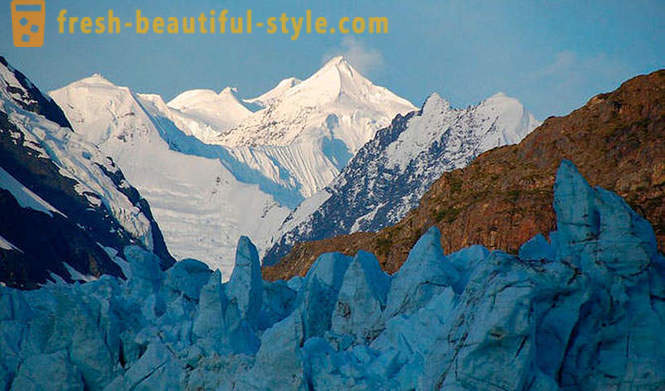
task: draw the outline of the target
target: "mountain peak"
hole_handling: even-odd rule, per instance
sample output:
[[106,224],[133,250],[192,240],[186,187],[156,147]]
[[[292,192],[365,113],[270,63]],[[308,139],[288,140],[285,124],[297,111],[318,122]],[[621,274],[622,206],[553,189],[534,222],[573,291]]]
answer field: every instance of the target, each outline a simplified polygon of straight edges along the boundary
[[498,92],[482,101],[481,104],[502,104],[511,105],[522,106],[521,102],[516,98],[507,95],[503,92]]
[[[341,74],[349,75],[353,78],[358,77],[355,75],[360,75],[351,64],[345,56],[336,56],[326,62],[313,76],[317,74],[324,73],[332,70],[336,71]],[[365,77],[359,76],[363,79]]]
[[168,106],[173,108],[180,109],[185,109],[190,106],[193,102],[197,102],[203,100],[209,101],[210,100],[217,100],[218,96],[222,95],[225,91],[223,89],[219,94],[211,89],[191,89],[193,90],[188,90],[181,93],[167,103]]
[[434,112],[434,111],[441,112],[446,111],[450,108],[450,104],[447,100],[443,98],[437,93],[433,91],[425,101],[422,108],[423,113]]
[[298,100],[305,105],[317,104],[324,105],[341,100],[372,105],[384,104],[388,101],[399,100],[400,106],[413,106],[408,102],[394,95],[384,88],[375,85],[368,79],[354,68],[344,56],[337,56],[327,61],[322,67],[309,77],[290,89],[284,96],[290,99],[299,96]]
[[238,92],[238,91],[237,87],[234,87],[228,86],[226,87],[220,91],[219,95],[222,96],[229,95],[234,97],[237,98]]
[[115,86],[115,84],[110,81],[103,76],[99,73],[95,73],[90,76],[82,79],[78,81],[78,83],[93,84],[102,84],[106,85]]
[[176,122],[200,139],[206,141],[212,140],[221,133],[231,128],[252,113],[247,109],[237,95],[237,88],[228,86],[218,93],[209,89],[196,89],[183,92],[167,103],[168,108],[176,110],[170,113],[178,118]]
[[345,56],[341,55],[330,58],[324,65],[323,68],[328,67],[335,66],[335,67],[339,66],[343,66],[347,65],[350,66],[350,64],[348,60]]

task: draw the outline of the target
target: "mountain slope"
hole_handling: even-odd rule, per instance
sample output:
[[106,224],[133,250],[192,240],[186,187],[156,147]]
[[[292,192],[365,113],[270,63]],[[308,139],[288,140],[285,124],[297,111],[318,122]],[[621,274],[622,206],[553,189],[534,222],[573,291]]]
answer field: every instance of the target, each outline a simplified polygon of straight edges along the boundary
[[448,252],[476,243],[495,249],[516,252],[520,244],[536,234],[549,232],[554,224],[551,188],[557,166],[562,158],[572,160],[593,185],[599,185],[616,192],[653,225],[661,250],[665,245],[665,69],[647,75],[639,76],[624,83],[616,91],[595,96],[586,105],[564,117],[550,117],[518,145],[499,148],[482,154],[467,167],[446,173],[434,183],[415,209],[405,216],[400,222],[377,233],[360,233],[296,245],[277,267],[265,269],[266,277],[282,278],[305,273],[317,255],[329,251],[341,251],[351,255],[360,249],[376,252],[385,270],[396,272],[404,261],[408,250],[427,227],[435,224],[442,232],[441,246]]
[[516,99],[499,94],[489,98],[478,105],[464,109],[452,109],[447,101],[435,94],[428,98],[420,111],[397,117],[388,128],[379,131],[373,140],[363,146],[349,164],[331,184],[318,194],[305,202],[289,216],[276,236],[275,243],[265,255],[264,264],[271,265],[287,254],[294,243],[322,239],[358,231],[374,232],[397,222],[410,210],[415,207],[427,189],[444,172],[466,166],[480,153],[498,146],[517,143],[539,124]]
[[60,108],[49,98],[45,96],[22,74],[11,67],[4,58],[0,57],[0,216],[0,241],[5,244],[0,249],[0,283],[22,288],[33,288],[50,280],[61,279],[68,281],[95,278],[103,274],[122,275],[121,267],[114,261],[115,255],[128,245],[136,244],[154,252],[164,260],[163,268],[174,262],[166,249],[160,230],[152,217],[149,205],[128,182],[113,161],[73,131]]
[[[250,235],[262,244],[289,211],[280,206],[270,194],[265,192],[256,183],[263,177],[251,177],[251,170],[238,166],[223,147],[206,145],[196,138],[183,133],[170,119],[161,115],[168,112],[166,104],[157,95],[136,95],[126,87],[119,87],[98,76],[92,76],[51,92],[51,96],[61,105],[77,132],[86,137],[114,159],[128,178],[151,204],[156,219],[162,229],[168,247],[177,259],[190,258],[200,259],[214,268],[221,268],[226,278],[232,269],[234,247],[239,235]],[[279,186],[263,178],[267,190],[277,193]]]

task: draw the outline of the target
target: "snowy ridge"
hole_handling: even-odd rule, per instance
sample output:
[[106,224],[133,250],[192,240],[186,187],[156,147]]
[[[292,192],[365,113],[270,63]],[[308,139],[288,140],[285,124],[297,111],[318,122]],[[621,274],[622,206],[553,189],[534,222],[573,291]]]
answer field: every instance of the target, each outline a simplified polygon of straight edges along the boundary
[[342,57],[336,57],[327,62],[323,67],[307,79],[283,91],[281,95],[272,97],[274,102],[267,108],[256,113],[219,138],[219,143],[228,146],[279,145],[289,145],[299,137],[308,136],[313,140],[326,135],[342,141],[348,149],[349,153],[353,154],[367,141],[372,138],[376,130],[388,124],[395,114],[409,112],[416,109],[411,103],[399,97],[382,87],[376,86],[360,74]]
[[[258,105],[261,109],[252,113],[242,105],[235,90],[225,89],[230,97],[226,103],[211,90],[199,90],[187,91],[168,103],[169,111],[162,110],[162,115],[168,118],[186,134],[193,135],[205,143],[223,145],[238,162],[257,171],[274,182],[294,190],[303,198],[309,197],[324,187],[335,177],[362,145],[372,138],[377,130],[388,125],[395,115],[416,110],[413,105],[382,87],[376,86],[359,73],[342,57],[335,57],[310,77],[303,81],[293,78],[284,79],[273,89],[258,97],[242,101],[251,105]],[[197,110],[206,114],[183,118],[183,114],[202,106],[206,108]],[[228,118],[234,118],[235,126],[228,127]],[[236,111],[243,114],[233,115],[228,114]]]
[[285,92],[295,86],[302,81],[294,77],[290,77],[280,81],[274,88],[263,94],[257,97],[243,100],[247,103],[255,104],[263,108],[267,107],[273,103],[286,93]]
[[366,144],[336,178],[314,198],[298,209],[287,218],[274,238],[272,247],[267,251],[263,261],[272,265],[286,254],[296,242],[317,240],[358,231],[376,231],[398,221],[411,209],[415,207],[430,185],[445,172],[465,166],[481,153],[494,147],[517,143],[540,124],[516,99],[500,94],[495,95],[474,106],[464,109],[453,109],[448,102],[436,94],[431,94],[419,112],[396,117],[391,126],[378,132],[375,138]]

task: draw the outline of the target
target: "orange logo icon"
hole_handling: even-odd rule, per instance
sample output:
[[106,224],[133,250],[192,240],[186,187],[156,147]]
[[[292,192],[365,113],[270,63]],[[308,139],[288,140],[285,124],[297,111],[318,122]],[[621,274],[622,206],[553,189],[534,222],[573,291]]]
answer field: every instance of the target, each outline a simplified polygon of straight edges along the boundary
[[13,0],[11,3],[11,13],[13,32],[13,39],[15,47],[42,47],[44,40],[45,12],[45,4],[44,0]]

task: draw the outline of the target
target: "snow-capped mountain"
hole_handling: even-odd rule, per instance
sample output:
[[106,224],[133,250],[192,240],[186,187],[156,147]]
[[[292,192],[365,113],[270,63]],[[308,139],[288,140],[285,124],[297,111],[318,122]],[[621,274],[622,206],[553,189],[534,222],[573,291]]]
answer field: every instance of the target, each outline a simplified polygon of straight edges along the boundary
[[[235,90],[228,88],[218,94],[209,90],[194,90],[185,92],[166,104],[160,96],[152,94],[136,94],[126,87],[119,87],[97,74],[52,92],[51,96],[59,103],[76,130],[111,156],[150,202],[170,250],[178,259],[190,257],[200,259],[215,268],[221,267],[227,277],[231,269],[235,243],[241,234],[250,236],[263,252],[286,216],[306,197],[318,191],[337,175],[356,151],[397,113],[411,111],[412,105],[382,87],[375,86],[340,57],[332,60],[307,80],[287,79],[256,99],[241,102]],[[254,112],[247,109],[247,104],[265,107]]]
[[330,60],[319,70],[307,79],[299,83],[291,79],[285,80],[267,94],[271,103],[267,108],[256,113],[219,138],[220,144],[230,146],[275,145],[287,145],[302,140],[306,135],[308,141],[327,136],[342,141],[352,154],[373,137],[375,132],[380,128],[387,125],[397,113],[406,113],[416,109],[411,103],[386,89],[375,85],[353,68],[345,58],[340,56]]
[[231,87],[227,87],[219,93],[206,89],[190,90],[182,93],[169,102],[170,119],[181,129],[205,142],[210,142],[217,139],[221,133],[228,131],[252,113],[241,101],[237,96],[237,90]]
[[377,130],[387,126],[396,114],[405,114],[416,109],[411,103],[382,87],[375,85],[354,69],[344,57],[337,57],[330,60],[319,70],[302,82],[292,78],[280,82],[272,91],[248,102],[262,102],[267,107],[252,114],[218,139],[217,143],[230,147],[236,158],[249,166],[260,170],[268,164],[271,172],[287,171],[304,197],[308,197],[324,187],[333,179],[363,145],[373,137]]
[[[327,62],[323,67],[304,81],[291,77],[281,81],[274,88],[258,97],[241,101],[233,90],[227,89],[217,96],[213,91],[199,90],[185,92],[168,103],[169,111],[161,114],[170,119],[187,134],[191,134],[206,143],[225,146],[235,159],[273,181],[296,191],[299,196],[297,203],[326,186],[348,162],[358,149],[373,137],[377,130],[388,125],[394,116],[416,110],[413,105],[384,88],[375,85],[359,73],[342,57],[336,57]],[[259,109],[252,113],[247,107]],[[227,99],[220,98],[226,93]],[[227,126],[233,122],[236,126]]]
[[273,264],[286,254],[296,242],[317,240],[358,231],[376,231],[398,221],[415,206],[431,184],[445,172],[465,166],[481,153],[494,147],[517,143],[540,123],[515,99],[499,93],[472,107],[461,109],[450,108],[449,103],[436,94],[431,95],[424,104],[421,110],[404,116],[398,115],[390,126],[377,132],[376,137],[365,145],[331,184],[321,191],[301,204],[285,221],[264,258],[264,263]]
[[[192,258],[200,259],[214,268],[220,268],[227,278],[233,266],[234,247],[240,235],[245,234],[256,238],[257,243],[264,243],[289,210],[279,205],[271,195],[260,188],[258,176],[242,166],[235,164],[223,147],[207,145],[196,138],[181,131],[167,114],[173,113],[158,95],[137,95],[126,87],[119,87],[98,75],[77,81],[50,94],[61,106],[77,132],[86,137],[113,158],[152,206],[155,217],[162,229],[168,247],[177,259]],[[278,193],[269,183],[264,186],[274,193]]]
[[73,131],[63,112],[51,99],[45,96],[22,74],[10,66],[4,58],[0,57],[0,217],[0,282],[16,287],[33,288],[50,280],[85,280],[105,274],[122,275],[121,267],[112,260],[128,244],[136,244],[156,253],[164,260],[163,267],[172,264],[173,260],[166,249],[161,233],[151,214],[149,205],[126,180],[123,173],[107,155]]

